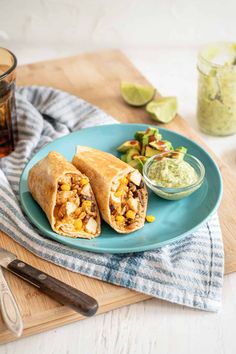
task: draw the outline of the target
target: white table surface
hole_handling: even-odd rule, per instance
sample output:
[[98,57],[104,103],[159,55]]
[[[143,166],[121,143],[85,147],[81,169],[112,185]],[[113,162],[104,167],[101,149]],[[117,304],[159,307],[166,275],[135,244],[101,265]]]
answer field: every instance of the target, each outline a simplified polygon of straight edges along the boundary
[[[0,354],[88,354],[173,354],[236,354],[235,330],[236,316],[236,274],[225,276],[221,310],[217,313],[208,313],[191,309],[155,299],[150,300],[129,306],[92,318],[52,330],[7,344],[0,347]],[[128,49],[124,50],[131,60],[139,69],[163,95],[177,95],[179,104],[179,111],[193,128],[198,129],[195,117],[197,76],[196,69],[196,48],[182,48],[159,48],[155,50],[142,49]],[[236,136],[221,138],[210,137],[201,134],[202,137],[221,158],[231,165],[236,173]],[[74,54],[73,50],[63,50],[62,48],[47,50],[36,49],[28,50],[18,48],[16,52],[20,63],[25,63]]]

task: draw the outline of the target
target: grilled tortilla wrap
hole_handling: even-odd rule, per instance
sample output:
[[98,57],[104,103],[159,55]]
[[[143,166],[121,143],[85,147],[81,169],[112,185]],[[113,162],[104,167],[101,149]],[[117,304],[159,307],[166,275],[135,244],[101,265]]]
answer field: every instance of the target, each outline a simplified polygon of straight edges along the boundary
[[59,234],[72,237],[89,238],[94,238],[100,234],[100,219],[98,207],[92,190],[88,178],[84,175],[62,156],[56,152],[50,152],[47,156],[34,165],[29,172],[28,183],[29,189],[33,197],[44,211],[53,230]]
[[138,230],[144,226],[148,197],[146,187],[143,181],[142,175],[132,167],[112,155],[89,147],[77,146],[77,150],[72,162],[78,169],[89,177],[102,217],[113,229],[120,233],[129,233]]

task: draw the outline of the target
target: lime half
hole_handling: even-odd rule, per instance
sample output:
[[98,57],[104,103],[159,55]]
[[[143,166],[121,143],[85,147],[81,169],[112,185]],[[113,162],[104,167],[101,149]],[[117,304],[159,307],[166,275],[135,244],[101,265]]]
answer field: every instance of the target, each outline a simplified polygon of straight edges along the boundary
[[177,112],[177,101],[176,97],[165,97],[154,100],[147,104],[146,109],[146,110],[151,116],[153,120],[163,123],[167,123],[171,121],[175,116]]
[[155,94],[156,89],[150,86],[143,86],[141,85],[128,82],[122,82],[121,85],[121,94],[126,103],[127,103],[133,106],[143,106],[145,105],[152,100]]

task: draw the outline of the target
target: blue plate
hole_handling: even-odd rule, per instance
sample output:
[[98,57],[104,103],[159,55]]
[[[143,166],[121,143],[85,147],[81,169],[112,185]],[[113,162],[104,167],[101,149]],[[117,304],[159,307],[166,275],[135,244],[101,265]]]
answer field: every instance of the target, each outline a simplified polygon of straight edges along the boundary
[[61,243],[84,250],[89,251],[103,253],[121,253],[136,252],[154,249],[168,244],[184,237],[196,229],[215,211],[219,204],[222,193],[222,182],[220,173],[215,163],[204,149],[192,141],[181,135],[165,129],[160,129],[161,134],[163,134],[164,139],[171,141],[174,147],[182,145],[187,147],[189,153],[197,157],[205,166],[206,173],[204,182],[200,189],[187,198],[177,201],[169,201],[159,198],[153,192],[149,192],[148,214],[154,215],[156,219],[155,223],[146,224],[142,229],[127,235],[121,235],[111,229],[104,221],[102,225],[102,232],[99,237],[92,240],[70,238],[61,236],[53,232],[44,213],[40,207],[32,198],[27,185],[28,172],[35,163],[46,156],[50,151],[55,150],[62,154],[70,161],[75,153],[76,144],[90,146],[108,152],[117,156],[116,147],[126,140],[132,139],[136,130],[146,130],[148,126],[141,124],[114,124],[84,129],[70,134],[54,141],[43,148],[32,158],[26,166],[22,174],[20,182],[20,197],[23,208],[28,217],[37,228],[45,235]]

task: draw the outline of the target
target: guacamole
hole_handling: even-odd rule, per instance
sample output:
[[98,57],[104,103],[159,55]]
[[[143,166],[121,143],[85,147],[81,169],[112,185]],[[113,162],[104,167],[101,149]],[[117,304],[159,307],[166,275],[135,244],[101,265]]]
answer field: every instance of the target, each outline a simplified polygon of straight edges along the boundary
[[198,87],[198,103],[197,116],[200,128],[206,134],[222,136],[234,134],[236,131],[236,44],[224,43],[209,46],[200,52],[198,64],[199,78]]
[[198,177],[193,167],[187,162],[182,159],[165,158],[160,160],[155,160],[150,167],[148,171],[148,178],[153,182],[157,184],[158,186],[168,188],[181,188],[189,186],[198,181]]

